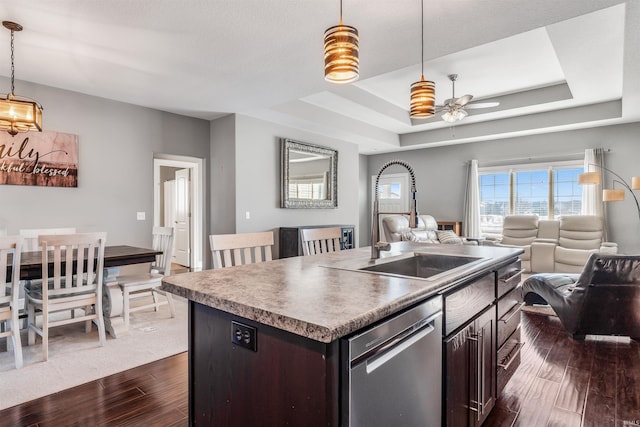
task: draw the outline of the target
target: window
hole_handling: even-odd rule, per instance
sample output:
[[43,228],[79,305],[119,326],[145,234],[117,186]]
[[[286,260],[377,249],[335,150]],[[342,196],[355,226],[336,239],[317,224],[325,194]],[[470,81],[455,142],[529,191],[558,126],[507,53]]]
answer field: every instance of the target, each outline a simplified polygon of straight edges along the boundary
[[326,181],[324,176],[310,176],[312,177],[290,178],[289,181],[289,197],[295,199],[301,199],[320,200],[325,199],[325,183]]
[[485,234],[501,234],[503,218],[507,215],[533,214],[538,216],[542,219],[551,219],[564,215],[576,215],[581,213],[582,195],[582,189],[578,184],[578,175],[583,172],[582,161],[568,161],[541,165],[537,164],[520,165],[480,168],[479,173],[481,225],[481,231]]

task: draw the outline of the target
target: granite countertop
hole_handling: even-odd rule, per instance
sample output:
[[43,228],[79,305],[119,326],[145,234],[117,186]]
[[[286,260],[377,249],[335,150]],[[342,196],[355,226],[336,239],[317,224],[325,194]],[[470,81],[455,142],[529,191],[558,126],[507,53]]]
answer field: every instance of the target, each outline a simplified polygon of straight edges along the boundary
[[[328,343],[349,334],[453,286],[470,276],[490,271],[494,266],[522,254],[522,249],[497,247],[417,244],[400,242],[392,244],[392,252],[382,252],[379,260],[371,261],[369,247],[321,255],[289,258],[263,263],[174,275],[163,279],[163,289],[198,303],[318,341]],[[360,267],[388,262],[411,254],[415,251],[444,254],[482,257],[486,259],[432,280],[393,276],[351,270]]]

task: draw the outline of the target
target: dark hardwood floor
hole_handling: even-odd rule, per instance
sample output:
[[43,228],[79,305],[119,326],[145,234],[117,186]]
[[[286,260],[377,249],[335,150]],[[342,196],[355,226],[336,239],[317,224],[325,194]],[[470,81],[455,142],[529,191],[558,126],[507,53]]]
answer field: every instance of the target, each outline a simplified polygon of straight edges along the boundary
[[0,411],[0,426],[87,426],[188,426],[188,387],[187,352],[148,364],[113,375]]
[[[527,313],[522,313],[522,326],[525,345],[521,365],[499,398],[495,408],[484,426],[522,426],[531,427],[554,426],[571,427],[640,426],[640,343],[623,338],[607,337],[588,338],[584,341],[573,341],[563,331],[556,317]],[[109,426],[187,426],[187,355],[183,353],[171,357],[4,410],[0,412],[0,426],[64,426],[68,425]]]
[[569,338],[556,317],[522,312],[522,330],[525,346],[522,351],[522,363],[497,400],[496,406],[485,423],[489,426],[520,426],[527,427],[548,426],[577,427],[640,426],[640,343],[622,337],[588,336],[586,340],[580,341]]

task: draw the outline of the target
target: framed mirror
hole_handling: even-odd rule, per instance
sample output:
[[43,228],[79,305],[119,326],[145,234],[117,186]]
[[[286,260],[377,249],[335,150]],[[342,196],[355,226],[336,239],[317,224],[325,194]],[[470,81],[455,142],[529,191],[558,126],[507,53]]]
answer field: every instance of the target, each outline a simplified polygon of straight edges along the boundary
[[287,139],[281,139],[281,175],[282,179],[281,196],[281,207],[286,208],[337,208],[337,170],[338,154],[337,150]]

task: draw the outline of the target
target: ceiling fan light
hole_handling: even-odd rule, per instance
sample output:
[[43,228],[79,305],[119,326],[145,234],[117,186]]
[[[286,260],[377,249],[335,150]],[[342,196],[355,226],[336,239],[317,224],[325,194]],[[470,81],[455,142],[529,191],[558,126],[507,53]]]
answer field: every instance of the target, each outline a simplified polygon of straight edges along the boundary
[[333,83],[337,83],[341,84],[356,81],[359,77],[359,38],[357,29],[353,27],[341,24],[331,27],[326,30],[324,36],[325,80]]
[[435,112],[435,83],[432,81],[426,81],[423,76],[420,81],[413,83],[410,90],[411,95],[410,104],[410,117],[414,119],[425,119],[434,116]]
[[454,123],[457,121],[461,120],[468,115],[468,113],[461,109],[455,108],[453,109],[447,110],[441,117],[444,121],[450,123]]

